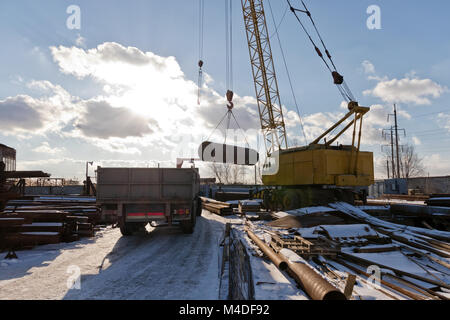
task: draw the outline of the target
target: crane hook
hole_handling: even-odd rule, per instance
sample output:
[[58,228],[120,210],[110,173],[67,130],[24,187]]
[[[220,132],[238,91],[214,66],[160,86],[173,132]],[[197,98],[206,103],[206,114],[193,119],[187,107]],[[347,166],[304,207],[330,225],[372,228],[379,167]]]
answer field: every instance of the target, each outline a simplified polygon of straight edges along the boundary
[[229,110],[232,110],[234,106],[233,102],[232,102],[234,94],[234,92],[230,90],[228,90],[226,94],[227,99],[228,103],[227,106]]

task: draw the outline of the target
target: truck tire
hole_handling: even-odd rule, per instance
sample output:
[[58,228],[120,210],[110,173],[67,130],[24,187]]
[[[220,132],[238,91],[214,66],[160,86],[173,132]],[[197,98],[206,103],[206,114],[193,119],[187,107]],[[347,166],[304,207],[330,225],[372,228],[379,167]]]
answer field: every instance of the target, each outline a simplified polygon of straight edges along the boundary
[[133,230],[131,226],[127,224],[123,224],[125,225],[121,225],[120,228],[121,234],[124,236],[131,236],[133,234]]
[[196,222],[196,215],[194,214],[192,214],[191,221],[185,221],[181,222],[181,228],[183,233],[188,234],[192,234],[194,231],[195,226]]
[[123,223],[120,227],[120,228],[122,235],[126,236],[130,236],[134,234],[133,233],[140,231],[145,227],[147,223]]
[[202,212],[202,202],[200,198],[197,201],[196,210],[196,214],[197,216],[201,216]]
[[194,230],[194,227],[191,222],[182,222],[181,225],[182,232],[186,234],[192,234]]

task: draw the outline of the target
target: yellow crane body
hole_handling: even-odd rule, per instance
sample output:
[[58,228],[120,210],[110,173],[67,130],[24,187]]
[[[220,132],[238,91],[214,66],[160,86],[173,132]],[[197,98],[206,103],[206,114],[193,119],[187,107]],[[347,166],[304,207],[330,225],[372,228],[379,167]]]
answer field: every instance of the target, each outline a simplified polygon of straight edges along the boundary
[[[374,183],[373,153],[360,151],[363,118],[366,113],[370,111],[370,108],[359,106],[355,101],[348,105],[349,112],[308,146],[299,148],[293,148],[282,150],[272,156],[275,162],[275,174],[269,175],[263,175],[263,183],[266,185],[280,185],[289,186],[312,185],[334,185],[340,187],[361,187],[370,185]],[[341,145],[333,146],[333,143],[346,132],[353,126],[352,141],[352,145],[345,146]],[[349,119],[353,119],[339,132],[333,136],[330,135],[340,126]],[[321,139],[324,139],[326,143],[320,144]],[[325,137],[329,137],[328,142]]]
[[312,149],[308,147],[284,150],[279,153],[278,168],[278,172],[273,175],[263,175],[263,181],[264,185],[274,186],[278,185],[285,186],[316,185],[332,185],[340,187],[348,187],[367,186],[374,183],[373,156],[373,152],[359,152],[359,156],[356,165],[357,173],[356,175],[350,166],[352,155],[351,145],[338,148],[326,148],[322,145],[323,148]]
[[[267,154],[267,159],[264,165],[262,180],[264,185],[268,187],[255,195],[263,200],[267,208],[288,210],[307,206],[325,204],[336,200],[341,201],[353,202],[355,193],[359,187],[366,187],[374,183],[373,153],[360,151],[363,118],[370,108],[360,106],[349,97],[348,113],[340,120],[309,145],[297,148],[289,147],[277,80],[270,41],[270,36],[267,27],[263,0],[241,0],[253,77],[260,118]],[[338,144],[339,137],[350,138],[353,143],[345,145]],[[337,79],[334,84],[342,84],[342,79]],[[338,75],[337,71],[332,73],[334,78]],[[366,192],[362,191],[362,198]]]

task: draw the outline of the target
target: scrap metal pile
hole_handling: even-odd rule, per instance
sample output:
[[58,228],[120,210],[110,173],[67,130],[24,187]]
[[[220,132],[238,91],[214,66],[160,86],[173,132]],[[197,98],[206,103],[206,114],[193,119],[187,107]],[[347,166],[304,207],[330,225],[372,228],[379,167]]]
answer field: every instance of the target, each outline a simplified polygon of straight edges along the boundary
[[95,202],[95,198],[81,197],[35,197],[29,200],[15,200],[9,201],[3,212],[0,212],[0,250],[14,250],[24,248],[32,247],[36,245],[49,244],[75,241],[82,237],[92,237],[97,229],[95,226],[99,223],[100,217],[100,212]]
[[[295,280],[306,295],[313,299],[341,299],[446,300],[450,298],[450,232],[428,228],[403,225],[380,219],[376,214],[369,214],[360,208],[341,202],[322,207],[305,208],[286,212],[271,212],[272,221],[253,220],[254,212],[244,214],[243,224],[234,224],[233,228],[241,231],[248,244],[248,251],[254,255],[267,258],[276,266]],[[441,218],[448,220],[450,216],[446,214],[440,214]],[[380,207],[379,212],[387,208]]]

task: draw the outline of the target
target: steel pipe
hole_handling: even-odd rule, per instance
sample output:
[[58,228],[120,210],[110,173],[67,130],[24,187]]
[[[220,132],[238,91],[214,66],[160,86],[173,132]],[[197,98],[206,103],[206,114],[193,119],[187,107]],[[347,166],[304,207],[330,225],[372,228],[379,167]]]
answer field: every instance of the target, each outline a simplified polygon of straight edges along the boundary
[[348,300],[343,293],[333,286],[310,267],[303,263],[295,263],[289,262],[288,266],[291,271],[295,274],[296,279],[308,295],[314,300]]
[[249,236],[263,252],[279,269],[284,270],[289,268],[294,277],[310,297],[314,300],[347,300],[344,294],[334,287],[324,279],[316,272],[305,264],[288,262],[290,261],[282,255],[276,253],[267,245],[254,234],[254,233],[247,229],[247,232]]
[[254,233],[247,229],[247,232],[249,236],[257,245],[263,252],[278,268],[282,270],[286,270],[288,267],[288,263],[284,257],[281,257],[276,253],[268,246],[254,234]]

